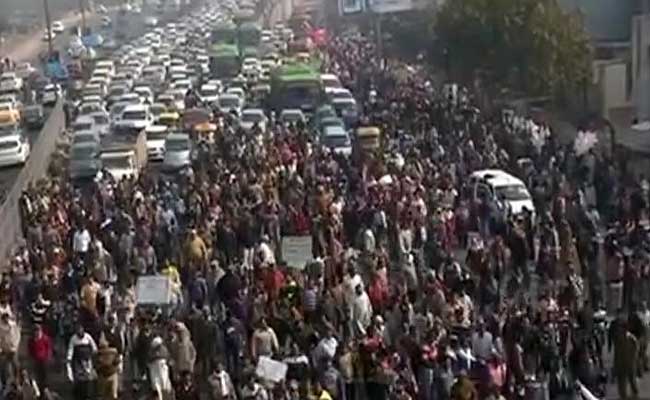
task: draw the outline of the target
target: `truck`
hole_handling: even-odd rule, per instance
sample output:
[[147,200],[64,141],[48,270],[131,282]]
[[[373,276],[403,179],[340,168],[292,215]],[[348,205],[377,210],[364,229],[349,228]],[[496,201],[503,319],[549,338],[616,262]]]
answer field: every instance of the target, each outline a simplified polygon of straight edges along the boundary
[[118,181],[130,176],[137,177],[141,171],[145,168],[148,160],[147,149],[146,134],[144,129],[134,132],[112,133],[101,138],[101,152],[100,157],[104,171],[108,172]]

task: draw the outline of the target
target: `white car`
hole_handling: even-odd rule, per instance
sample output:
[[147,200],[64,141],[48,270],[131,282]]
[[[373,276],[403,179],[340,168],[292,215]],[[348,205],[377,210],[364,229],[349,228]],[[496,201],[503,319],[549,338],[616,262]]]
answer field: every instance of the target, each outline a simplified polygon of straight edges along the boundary
[[65,27],[62,21],[54,21],[51,26],[51,30],[57,34],[63,33],[65,31]]
[[133,92],[140,96],[141,102],[144,104],[153,104],[154,100],[154,96],[152,91],[149,87],[145,86],[138,86],[134,87]]
[[42,104],[45,106],[51,106],[55,104],[58,100],[58,99],[62,97],[62,90],[59,84],[49,84],[44,87],[42,94]]
[[43,34],[42,40],[45,42],[49,41],[51,36],[52,41],[53,40],[54,40],[56,36],[56,33],[51,30],[49,32],[49,36],[47,29]]
[[94,130],[100,134],[100,136],[106,136],[110,131],[110,117],[107,111],[103,110],[97,111],[88,115],[93,118],[94,124]]
[[147,17],[145,20],[145,25],[149,27],[156,27],[158,24],[158,19],[154,17]]
[[28,140],[18,132],[10,135],[0,136],[0,166],[12,166],[25,164],[29,156],[31,148]]
[[17,76],[22,79],[26,79],[35,72],[38,71],[31,64],[27,62],[23,62],[23,63],[18,64],[14,70]]
[[87,115],[81,115],[83,116],[78,116],[72,124],[71,127],[73,134],[76,132],[94,132],[94,119]]
[[239,126],[246,131],[251,131],[256,124],[263,134],[266,132],[268,119],[262,109],[244,109],[241,113],[240,119]]
[[209,105],[217,102],[219,95],[220,91],[218,86],[208,84],[204,84],[200,88],[198,96],[202,103]]
[[131,130],[135,129],[140,130],[145,129],[152,125],[154,120],[153,116],[151,114],[147,105],[139,104],[132,104],[126,106],[119,118],[113,125],[116,130]]
[[165,140],[169,134],[168,127],[164,125],[153,125],[145,130],[146,135],[147,149],[148,161],[163,161],[165,152]]
[[219,96],[217,103],[219,110],[223,113],[228,113],[234,111],[239,115],[243,107],[243,101],[241,97],[236,94],[230,93],[226,93]]
[[237,95],[239,97],[243,100],[246,96],[245,90],[243,88],[239,87],[231,87],[226,90],[226,93],[231,94]]
[[0,92],[17,92],[22,90],[23,86],[23,79],[17,76],[16,72],[4,72],[0,77]]

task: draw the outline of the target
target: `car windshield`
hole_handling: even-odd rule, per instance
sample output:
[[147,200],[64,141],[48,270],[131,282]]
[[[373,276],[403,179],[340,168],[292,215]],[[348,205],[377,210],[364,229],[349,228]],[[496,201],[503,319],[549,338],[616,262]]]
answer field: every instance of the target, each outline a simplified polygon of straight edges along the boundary
[[81,147],[73,147],[71,153],[71,159],[79,160],[88,159],[94,157],[95,153],[95,149],[92,147],[87,146],[83,146]]
[[15,148],[19,146],[19,142],[16,140],[9,140],[5,141],[0,141],[0,150],[6,150]]
[[238,107],[239,105],[239,100],[236,98],[220,98],[219,101],[219,105],[222,107]]
[[213,96],[218,95],[218,91],[214,89],[205,89],[201,91],[201,94],[206,97],[211,96]]
[[94,142],[95,142],[95,136],[92,134],[77,134],[73,136],[73,144],[81,143]]
[[106,125],[109,123],[109,119],[106,116],[102,115],[97,115],[93,116],[93,119],[96,124],[102,125]]
[[155,106],[157,107],[152,107],[150,108],[150,112],[155,116],[157,116],[161,114],[165,111],[166,108],[162,106]]
[[122,119],[125,120],[131,120],[135,121],[139,120],[143,120],[147,119],[147,113],[144,111],[127,111],[122,114]]
[[114,88],[116,89],[112,89],[109,95],[110,96],[120,96],[126,93],[126,88]]
[[128,156],[116,156],[114,157],[108,157],[102,158],[102,163],[105,168],[110,169],[129,169],[133,168],[132,158]]
[[352,98],[352,96],[349,92],[341,91],[336,91],[331,94],[331,97],[335,99],[350,98]]
[[165,144],[165,147],[167,151],[182,151],[189,150],[189,140],[185,139],[170,139],[172,140],[167,140]]
[[284,113],[283,115],[282,113],[281,119],[286,122],[295,122],[302,119],[302,117],[300,113]]
[[242,121],[245,122],[258,123],[264,120],[264,115],[260,113],[246,112],[244,112],[241,118]]
[[496,194],[498,198],[503,198],[509,201],[517,201],[528,200],[530,199],[530,195],[524,185],[510,185],[500,186],[495,188]]
[[73,131],[91,130],[92,128],[92,123],[88,122],[89,123],[83,122],[78,122],[73,124]]
[[341,147],[348,146],[350,145],[350,141],[348,136],[344,135],[328,135],[323,138],[323,144],[328,147]]

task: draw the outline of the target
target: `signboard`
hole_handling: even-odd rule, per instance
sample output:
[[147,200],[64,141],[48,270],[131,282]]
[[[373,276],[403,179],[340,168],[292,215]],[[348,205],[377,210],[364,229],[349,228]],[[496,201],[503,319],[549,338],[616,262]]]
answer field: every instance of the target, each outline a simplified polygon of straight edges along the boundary
[[143,276],[138,278],[136,289],[136,297],[138,305],[163,305],[171,303],[172,297],[171,283],[168,277],[164,276]]
[[369,8],[375,13],[383,14],[384,13],[389,13],[406,11],[411,10],[414,8],[413,0],[368,0],[369,4]]
[[339,14],[343,16],[343,15],[347,15],[359,13],[365,11],[365,0],[338,0],[339,10]]
[[283,238],[282,243],[282,253],[283,261],[285,261],[289,267],[299,269],[301,270],[305,268],[307,262],[312,261],[312,240],[311,236],[288,236]]
[[256,375],[262,379],[275,383],[281,382],[285,379],[288,367],[286,363],[277,361],[265,356],[260,356],[256,369]]

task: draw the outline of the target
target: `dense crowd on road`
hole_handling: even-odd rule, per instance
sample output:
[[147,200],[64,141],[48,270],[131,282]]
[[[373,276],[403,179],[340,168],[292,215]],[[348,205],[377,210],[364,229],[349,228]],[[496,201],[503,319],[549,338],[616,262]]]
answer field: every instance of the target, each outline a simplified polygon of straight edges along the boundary
[[[596,147],[578,155],[572,146],[563,146],[548,129],[507,113],[483,115],[467,90],[436,88],[425,70],[392,60],[378,63],[374,45],[361,34],[332,38],[322,51],[327,53],[325,70],[337,75],[363,107],[358,125],[380,127],[383,150],[371,157],[345,157],[313,142],[308,123],[271,123],[261,144],[255,131],[238,129],[235,115],[213,114],[220,127],[213,143],[204,146],[189,171],[173,177],[149,171],[118,182],[106,173],[83,187],[73,185],[63,172],[28,188],[20,199],[24,239],[0,282],[0,377],[4,399],[99,399],[260,400],[383,400],[571,399],[603,394],[609,378],[614,379],[621,399],[638,397],[637,379],[648,370],[648,344],[650,265],[647,231],[648,181],[631,178]],[[514,211],[518,193],[482,196],[472,173],[479,170],[506,171],[524,181],[531,193],[530,206]],[[160,308],[140,305],[136,294],[138,278],[154,275],[168,278],[171,302]],[[311,236],[311,260],[303,265],[288,265],[282,253],[284,236]]]

